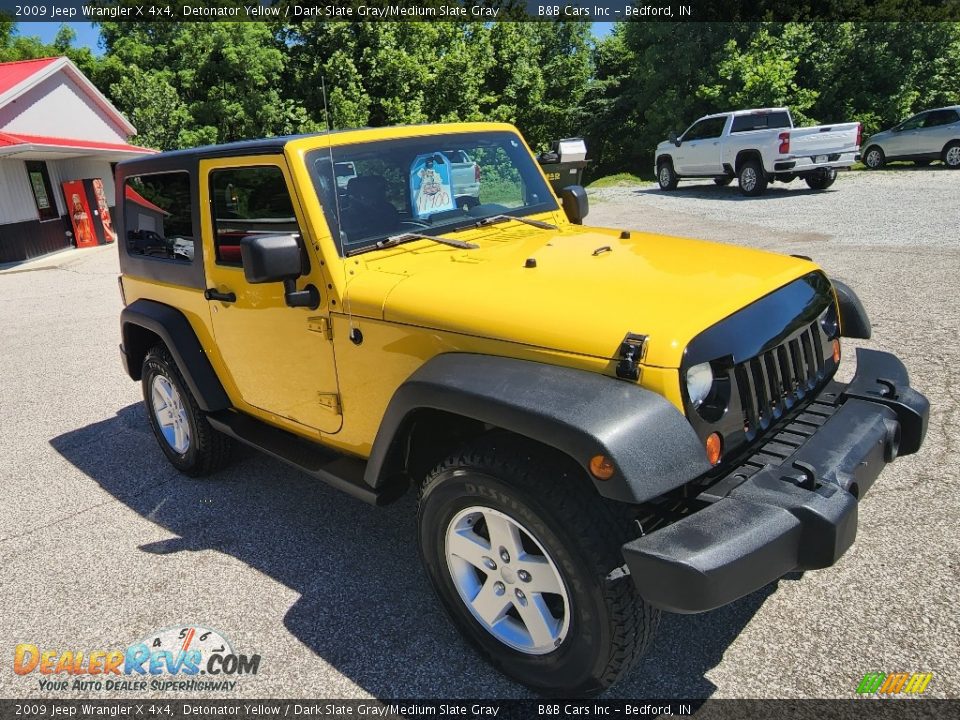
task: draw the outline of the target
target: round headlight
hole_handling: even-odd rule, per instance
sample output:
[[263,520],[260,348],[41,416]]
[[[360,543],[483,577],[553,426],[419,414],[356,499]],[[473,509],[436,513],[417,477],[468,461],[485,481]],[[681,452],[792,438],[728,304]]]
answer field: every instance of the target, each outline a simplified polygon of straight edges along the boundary
[[713,373],[709,362],[705,362],[694,366],[688,369],[686,375],[687,389],[688,395],[693,406],[698,406],[708,397],[714,381]]

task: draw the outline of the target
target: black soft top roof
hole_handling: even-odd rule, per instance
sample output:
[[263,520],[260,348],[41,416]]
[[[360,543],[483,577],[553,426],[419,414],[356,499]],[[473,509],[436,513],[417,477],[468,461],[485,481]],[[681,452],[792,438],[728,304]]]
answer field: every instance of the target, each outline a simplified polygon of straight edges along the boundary
[[281,152],[286,144],[294,140],[310,137],[316,137],[368,128],[349,128],[340,130],[272,137],[268,138],[233,142],[179,150],[167,151],[151,155],[134,158],[118,163],[118,169],[123,169],[125,176],[160,169],[168,170],[172,165],[190,166],[203,159],[241,155],[276,154]]

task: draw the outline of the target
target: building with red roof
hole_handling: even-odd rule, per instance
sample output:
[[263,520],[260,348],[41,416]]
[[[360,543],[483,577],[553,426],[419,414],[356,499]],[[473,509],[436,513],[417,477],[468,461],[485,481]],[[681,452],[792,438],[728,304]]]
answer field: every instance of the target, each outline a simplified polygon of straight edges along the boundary
[[[77,244],[73,215],[80,180],[90,189],[96,184],[99,201],[92,195],[83,198],[83,206],[89,217],[109,225],[108,212],[101,212],[104,201],[110,210],[116,204],[112,167],[117,161],[155,152],[128,142],[137,130],[67,57],[0,63],[0,263],[22,260]],[[67,198],[64,183],[69,183],[71,198]]]

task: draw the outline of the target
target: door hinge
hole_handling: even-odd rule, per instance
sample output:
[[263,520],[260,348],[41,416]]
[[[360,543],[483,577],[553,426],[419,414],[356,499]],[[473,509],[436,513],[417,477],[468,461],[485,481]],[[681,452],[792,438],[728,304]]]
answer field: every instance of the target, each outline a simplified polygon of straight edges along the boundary
[[332,340],[332,326],[328,318],[320,316],[307,318],[308,326],[308,331],[316,332],[320,334],[328,340]]
[[330,410],[333,414],[340,415],[341,413],[340,399],[338,393],[330,393],[318,392],[317,394],[318,402],[321,406]]

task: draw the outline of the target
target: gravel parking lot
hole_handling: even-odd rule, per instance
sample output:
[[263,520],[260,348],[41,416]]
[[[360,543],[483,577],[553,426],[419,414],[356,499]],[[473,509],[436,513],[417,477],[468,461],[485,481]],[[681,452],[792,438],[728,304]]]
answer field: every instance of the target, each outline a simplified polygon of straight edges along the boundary
[[[196,481],[179,476],[165,461],[146,423],[139,387],[124,375],[119,363],[115,248],[69,252],[0,272],[0,313],[4,327],[0,353],[0,476],[5,490],[0,515],[0,697],[44,696],[36,676],[16,677],[9,666],[15,644],[27,642],[62,651],[122,648],[158,629],[195,623],[221,630],[239,652],[262,655],[261,669],[222,697],[527,697],[527,693],[481,662],[452,629],[435,601],[416,557],[413,496],[383,510],[372,508],[317,483],[273,460],[248,451],[214,480]],[[927,695],[960,698],[960,593],[960,483],[955,455],[960,424],[960,303],[958,299],[960,172],[904,169],[874,173],[845,173],[828,192],[812,193],[801,183],[773,186],[765,198],[745,199],[732,187],[685,183],[673,194],[648,186],[611,188],[591,193],[593,224],[709,238],[810,256],[858,291],[873,319],[875,336],[868,345],[897,352],[933,405],[927,442],[920,454],[895,462],[861,504],[858,542],[835,568],[790,577],[720,610],[697,616],[665,616],[651,650],[632,675],[611,692],[610,697],[851,697],[865,672],[933,672]],[[55,693],[59,696],[118,697],[117,693]],[[847,343],[845,375],[851,375],[852,343]]]

